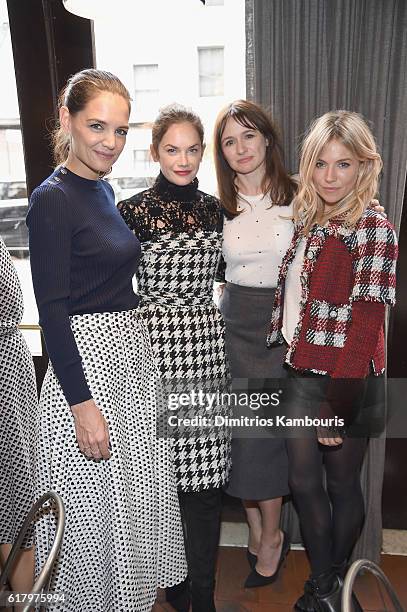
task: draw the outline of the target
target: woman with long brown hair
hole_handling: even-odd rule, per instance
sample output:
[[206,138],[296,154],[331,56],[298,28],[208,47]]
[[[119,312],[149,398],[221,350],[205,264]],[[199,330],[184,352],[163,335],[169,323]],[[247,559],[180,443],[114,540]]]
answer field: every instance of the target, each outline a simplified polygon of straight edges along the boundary
[[[286,375],[283,365],[284,348],[267,350],[264,340],[277,281],[277,271],[282,258],[290,243],[293,231],[291,202],[296,190],[296,184],[284,168],[281,144],[277,129],[265,111],[255,103],[238,99],[223,109],[217,117],[214,134],[215,158],[219,197],[226,212],[223,235],[224,285],[220,306],[226,326],[226,345],[233,378],[248,378],[253,389],[263,389],[262,379],[282,379]],[[288,536],[279,529],[282,496],[288,494],[287,457],[284,440],[265,438],[242,439],[234,438],[232,442],[232,471],[227,493],[242,499],[249,526],[248,558],[252,571],[245,583],[246,587],[262,586],[275,580],[289,548]]]

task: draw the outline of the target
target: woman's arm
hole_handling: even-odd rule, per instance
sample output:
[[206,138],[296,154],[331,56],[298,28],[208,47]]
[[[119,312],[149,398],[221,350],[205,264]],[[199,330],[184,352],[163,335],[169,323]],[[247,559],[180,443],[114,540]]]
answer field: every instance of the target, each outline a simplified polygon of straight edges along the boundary
[[29,236],[30,259],[33,283],[42,328],[49,356],[68,403],[73,406],[92,397],[84,375],[81,358],[70,326],[69,315],[71,246],[72,234],[72,226],[69,203],[61,190],[51,187],[43,186],[32,193],[27,221]]
[[40,324],[42,328],[49,356],[67,401],[74,415],[78,443],[82,452],[96,459],[110,457],[108,448],[109,440],[105,421],[99,409],[94,402],[85,378],[80,355],[70,326],[69,313],[70,283],[70,268],[72,229],[69,204],[63,192],[50,186],[43,186],[32,193],[27,221],[29,233],[30,258],[34,290],[40,316]]
[[[352,305],[352,322],[347,334],[347,338],[331,378],[330,384],[327,391],[327,401],[323,403],[320,413],[321,418],[331,418],[336,416],[344,419],[346,424],[352,416],[354,405],[363,388],[363,380],[368,374],[369,364],[378,342],[379,334],[384,324],[385,312],[385,305],[381,303],[360,301]],[[343,443],[340,434],[330,437],[320,429],[318,433],[318,439],[321,444],[330,445],[335,445]]]
[[361,390],[360,382],[368,375],[370,362],[377,346],[380,334],[384,324],[386,304],[393,305],[395,301],[395,286],[396,282],[395,271],[398,252],[396,235],[390,223],[376,215],[367,215],[357,227],[352,253],[354,273],[354,282],[351,296],[352,308],[352,319],[346,337],[345,345],[342,349],[334,370],[331,374],[332,379],[327,394],[327,402],[324,407],[325,416],[342,416],[346,419],[352,413],[352,408]]

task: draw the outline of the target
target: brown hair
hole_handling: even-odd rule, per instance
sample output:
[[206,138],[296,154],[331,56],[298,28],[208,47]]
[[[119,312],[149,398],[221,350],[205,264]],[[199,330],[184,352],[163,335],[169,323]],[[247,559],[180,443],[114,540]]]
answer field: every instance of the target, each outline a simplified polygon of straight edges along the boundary
[[[108,92],[122,96],[128,102],[129,110],[131,109],[130,94],[119,78],[109,72],[95,69],[85,69],[75,74],[69,78],[66,85],[61,91],[58,102],[58,107],[66,106],[72,116],[83,110],[88,102],[99,94],[104,92]],[[59,124],[52,135],[52,139],[55,165],[59,165],[66,161],[69,153],[70,139]]]
[[[298,194],[294,200],[294,215],[296,219],[301,219],[304,225],[304,233],[307,234],[315,223],[323,225],[330,219],[339,215],[343,216],[345,226],[354,227],[373,198],[377,194],[379,177],[382,167],[382,162],[371,130],[361,115],[354,112],[343,110],[335,110],[327,113],[315,120],[311,125],[302,145],[299,173],[300,181]],[[324,202],[317,192],[313,182],[313,174],[319,157],[324,147],[333,140],[337,140],[350,150],[359,163],[358,173],[355,184],[351,192],[325,212]]]
[[158,152],[158,148],[161,141],[167,131],[173,124],[184,123],[191,123],[198,133],[200,139],[201,145],[203,145],[204,139],[204,128],[201,120],[197,114],[191,109],[185,107],[177,103],[173,103],[160,109],[159,113],[152,126],[152,144],[156,152]]
[[269,194],[273,203],[282,206],[288,205],[296,192],[296,183],[288,174],[283,163],[283,152],[279,134],[271,119],[261,107],[253,102],[244,100],[238,100],[231,103],[221,110],[215,122],[214,137],[215,164],[218,186],[218,194],[224,208],[233,216],[240,214],[237,210],[237,204],[238,190],[235,182],[236,173],[229,165],[223,153],[222,146],[222,138],[228,118],[232,118],[242,126],[258,130],[268,141],[266,152],[265,172],[262,183],[263,194]]

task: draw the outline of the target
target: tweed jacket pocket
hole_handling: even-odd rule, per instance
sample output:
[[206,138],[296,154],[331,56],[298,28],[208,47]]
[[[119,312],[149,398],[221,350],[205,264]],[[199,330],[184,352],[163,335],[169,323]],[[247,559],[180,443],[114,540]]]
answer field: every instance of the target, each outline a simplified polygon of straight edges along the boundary
[[351,319],[351,304],[335,304],[320,300],[312,300],[310,310],[310,324],[306,334],[306,341],[314,345],[341,348],[345,346],[347,332]]

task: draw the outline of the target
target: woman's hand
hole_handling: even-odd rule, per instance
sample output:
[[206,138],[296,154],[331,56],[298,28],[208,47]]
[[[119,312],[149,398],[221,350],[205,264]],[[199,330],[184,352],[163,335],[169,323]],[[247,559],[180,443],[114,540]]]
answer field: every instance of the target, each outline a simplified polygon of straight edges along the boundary
[[343,438],[340,437],[340,435],[324,427],[317,427],[317,438],[319,443],[323,445],[330,446],[340,446],[343,442]]
[[71,406],[75,421],[76,436],[81,452],[89,458],[96,459],[110,459],[109,442],[109,434],[106,421],[97,405],[95,403],[93,399],[90,399],[75,405]]
[[372,199],[370,202],[369,207],[386,219],[387,217],[387,213],[385,212],[385,208],[383,207],[377,199]]
[[225,286],[226,283],[220,283],[216,285],[215,289],[215,293],[218,299],[220,299],[223,293]]

